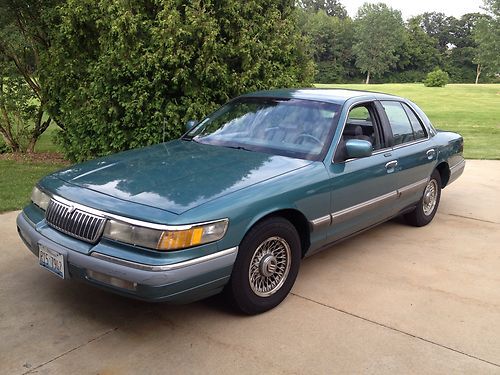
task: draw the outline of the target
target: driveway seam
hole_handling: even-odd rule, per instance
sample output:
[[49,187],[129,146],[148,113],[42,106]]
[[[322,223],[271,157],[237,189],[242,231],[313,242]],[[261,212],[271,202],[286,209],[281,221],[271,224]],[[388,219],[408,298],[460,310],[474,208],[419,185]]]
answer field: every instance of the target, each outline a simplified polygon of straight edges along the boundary
[[29,374],[46,365],[64,356],[85,346],[117,330],[119,328],[117,327],[110,329],[84,343],[64,352],[57,356],[21,374],[24,375]]
[[442,213],[445,215],[461,218],[477,221],[482,222],[493,224],[500,225],[500,223],[493,221],[471,217],[457,214],[449,213]]
[[408,336],[425,342],[454,352],[471,358],[500,368],[500,364],[495,363],[490,361],[461,351],[425,338],[387,325],[353,313],[329,305],[295,293],[290,292],[290,294],[303,299],[317,304],[336,311],[350,316],[379,326],[399,333]]

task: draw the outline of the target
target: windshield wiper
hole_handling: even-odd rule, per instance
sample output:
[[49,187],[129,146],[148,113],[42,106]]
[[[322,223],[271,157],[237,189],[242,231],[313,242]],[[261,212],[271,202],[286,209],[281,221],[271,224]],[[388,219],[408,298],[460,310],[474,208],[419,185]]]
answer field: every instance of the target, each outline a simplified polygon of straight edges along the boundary
[[225,147],[235,149],[247,151],[251,152],[253,151],[242,146],[222,146]]

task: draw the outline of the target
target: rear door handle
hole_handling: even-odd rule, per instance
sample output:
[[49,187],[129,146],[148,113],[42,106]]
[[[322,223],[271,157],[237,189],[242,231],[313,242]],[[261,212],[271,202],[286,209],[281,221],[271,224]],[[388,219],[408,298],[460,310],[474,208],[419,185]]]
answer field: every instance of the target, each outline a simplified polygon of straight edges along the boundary
[[395,167],[396,168],[398,164],[397,160],[393,160],[385,164],[385,165],[387,172],[387,173],[391,173],[395,171]]
[[426,153],[427,157],[429,160],[433,160],[436,153],[434,149],[429,149]]

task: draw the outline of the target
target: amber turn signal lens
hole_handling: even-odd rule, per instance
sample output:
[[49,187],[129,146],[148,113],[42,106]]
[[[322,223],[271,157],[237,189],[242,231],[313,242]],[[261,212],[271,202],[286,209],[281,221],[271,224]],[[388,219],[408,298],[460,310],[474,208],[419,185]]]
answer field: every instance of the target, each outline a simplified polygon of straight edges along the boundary
[[203,227],[197,227],[186,230],[174,231],[167,231],[163,232],[158,244],[157,248],[160,250],[169,250],[174,249],[185,248],[195,246],[201,244],[201,241],[203,233]]

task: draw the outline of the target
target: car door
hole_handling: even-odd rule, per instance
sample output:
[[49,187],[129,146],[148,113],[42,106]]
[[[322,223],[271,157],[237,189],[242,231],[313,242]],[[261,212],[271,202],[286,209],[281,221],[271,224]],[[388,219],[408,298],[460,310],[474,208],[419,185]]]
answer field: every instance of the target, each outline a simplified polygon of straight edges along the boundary
[[[375,101],[354,104],[348,108],[348,114],[345,121],[342,125],[341,136],[336,147],[334,160],[328,167],[331,180],[331,223],[327,237],[332,242],[352,234],[372,225],[376,224],[394,215],[397,211],[397,191],[396,162],[389,139],[385,137],[380,115],[380,104]],[[360,158],[347,158],[344,150],[345,142],[350,139],[372,140],[373,152],[371,156]]]
[[413,110],[405,103],[401,101],[382,100],[380,101],[387,117],[393,136],[393,154],[397,162],[398,194],[398,206],[400,210],[418,201],[421,197],[434,167],[437,156],[437,150],[431,147],[428,140],[429,136],[422,122]]

